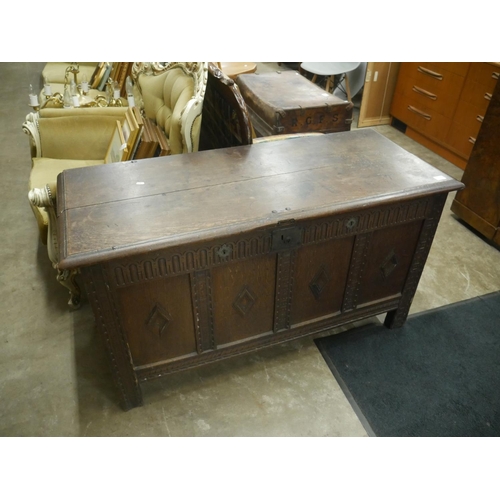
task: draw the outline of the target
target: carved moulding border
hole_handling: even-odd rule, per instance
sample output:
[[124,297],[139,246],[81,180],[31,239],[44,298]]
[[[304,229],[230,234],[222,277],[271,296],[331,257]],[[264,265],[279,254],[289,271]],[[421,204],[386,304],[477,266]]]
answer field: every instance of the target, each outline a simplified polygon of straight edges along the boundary
[[[115,286],[121,287],[155,279],[178,275],[222,265],[227,263],[265,255],[271,252],[271,229],[269,232],[244,239],[232,241],[220,241],[211,245],[184,251],[171,252],[167,250],[163,253],[137,260],[131,258],[112,264]],[[296,222],[298,226],[304,227],[301,245],[305,245],[373,231],[379,229],[425,218],[431,205],[431,198],[424,198],[409,202],[363,211],[348,212],[343,216],[329,216],[321,220],[307,223]],[[229,249],[229,252],[220,252],[222,247]]]
[[424,198],[409,202],[363,211],[348,212],[346,215],[341,217],[337,216],[324,221],[319,221],[304,228],[303,239],[303,244],[310,244],[337,238],[369,232],[387,227],[393,226],[420,219],[424,219],[428,213],[430,206],[431,198]]
[[[206,246],[196,249],[161,255],[144,259],[139,261],[131,261],[112,264],[114,280],[117,287],[121,287],[155,279],[189,273],[225,264],[229,262],[242,260],[268,254],[271,249],[271,233],[231,242],[222,242],[210,246]],[[222,247],[231,251],[220,252]]]

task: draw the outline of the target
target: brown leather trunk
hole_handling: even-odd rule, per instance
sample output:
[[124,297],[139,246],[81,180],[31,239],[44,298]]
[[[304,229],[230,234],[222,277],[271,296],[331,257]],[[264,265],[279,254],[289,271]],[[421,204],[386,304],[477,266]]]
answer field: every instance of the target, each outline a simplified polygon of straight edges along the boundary
[[246,74],[238,76],[236,80],[249,111],[255,131],[258,136],[314,132],[330,133],[351,130],[353,103],[345,101],[327,92],[295,71],[285,71],[265,74]]

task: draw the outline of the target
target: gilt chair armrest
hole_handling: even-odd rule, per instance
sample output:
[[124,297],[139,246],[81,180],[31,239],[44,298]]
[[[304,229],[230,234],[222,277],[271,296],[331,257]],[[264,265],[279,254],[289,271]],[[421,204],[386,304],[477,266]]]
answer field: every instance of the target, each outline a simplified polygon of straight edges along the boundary
[[36,207],[43,209],[45,209],[48,215],[48,225],[47,244],[48,256],[55,268],[59,259],[59,251],[57,237],[57,223],[55,207],[56,206],[55,197],[55,193],[53,193],[48,185],[43,188],[34,188],[30,190],[28,194],[29,202]]
[[26,117],[26,119],[22,126],[23,132],[27,134],[29,139],[30,151],[31,157],[41,157],[41,146],[40,133],[38,123],[38,113],[34,112],[30,112]]

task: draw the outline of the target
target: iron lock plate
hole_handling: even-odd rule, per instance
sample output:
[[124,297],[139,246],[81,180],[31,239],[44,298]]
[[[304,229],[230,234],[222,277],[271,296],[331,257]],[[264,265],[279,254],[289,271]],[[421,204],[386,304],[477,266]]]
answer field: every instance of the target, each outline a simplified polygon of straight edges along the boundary
[[302,244],[302,228],[292,226],[290,227],[281,228],[275,229],[272,233],[272,238],[271,251],[280,251],[292,249],[297,247]]

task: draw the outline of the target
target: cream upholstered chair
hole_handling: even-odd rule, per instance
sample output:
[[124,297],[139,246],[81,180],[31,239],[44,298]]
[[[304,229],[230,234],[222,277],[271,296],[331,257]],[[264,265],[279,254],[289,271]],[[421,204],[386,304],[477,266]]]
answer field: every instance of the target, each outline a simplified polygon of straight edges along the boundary
[[164,130],[172,154],[188,153],[198,150],[203,106],[208,72],[208,62],[169,62],[167,63],[134,63],[132,70],[132,76],[135,83],[135,104],[141,108],[144,115],[158,124]]
[[[80,303],[80,291],[75,280],[78,271],[62,271],[58,269],[59,255],[57,243],[56,205],[56,187],[58,174],[67,169],[91,166],[104,163],[107,150],[118,120],[123,120],[128,107],[59,108],[45,108],[36,113],[29,113],[23,126],[30,139],[32,165],[29,183],[29,201],[38,224],[41,241],[47,244],[48,254],[53,266],[57,271],[57,280],[70,290],[69,306],[76,308]],[[207,76],[207,63],[169,63],[162,66],[158,75],[139,67],[137,73],[140,83],[140,101],[135,104],[142,104],[144,114],[160,124],[165,131],[173,154],[196,151],[198,147],[202,108]]]
[[84,62],[80,63],[62,62],[47,62],[41,74],[43,81],[48,80],[52,84],[64,84],[65,82],[66,71],[69,66],[77,64],[80,77],[86,75],[89,81],[98,67],[99,63],[97,62]]
[[116,81],[121,69],[121,65],[130,63],[116,63],[112,62],[90,63],[48,62],[45,66],[42,72],[42,79],[39,97],[43,107],[58,107],[58,105],[51,102],[50,97],[60,93],[63,97],[65,87],[75,80],[78,87],[81,87],[82,81],[86,81],[88,85],[87,96],[89,100],[96,100],[99,96],[107,98],[107,89],[106,84],[109,79]]
[[116,121],[124,119],[127,107],[95,107],[97,108],[44,109],[37,113],[29,113],[23,125],[23,131],[29,135],[32,163],[29,179],[29,202],[38,224],[40,240],[47,245],[49,259],[57,272],[57,280],[70,290],[69,304],[74,308],[78,307],[80,302],[80,291],[75,281],[76,272],[64,272],[59,270],[57,266],[59,259],[57,243],[57,227],[55,214],[57,177],[63,170],[103,164],[110,141],[116,127]]

